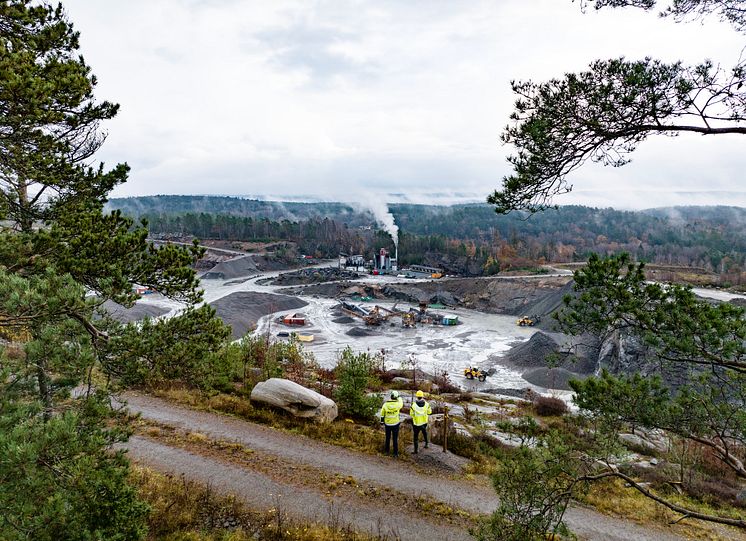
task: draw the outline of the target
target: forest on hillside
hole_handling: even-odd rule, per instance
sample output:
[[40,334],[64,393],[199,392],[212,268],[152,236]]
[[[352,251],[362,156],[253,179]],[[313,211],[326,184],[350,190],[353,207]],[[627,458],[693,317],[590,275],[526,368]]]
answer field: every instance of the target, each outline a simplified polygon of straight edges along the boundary
[[[500,216],[487,204],[439,206],[393,204],[388,207],[399,227],[400,264],[425,263],[443,267],[450,272],[472,275],[489,274],[551,262],[558,263],[584,261],[592,253],[611,255],[627,251],[637,260],[656,264],[690,266],[718,273],[724,281],[736,284],[745,282],[741,276],[746,266],[746,209],[734,207],[683,207],[630,211],[574,206],[565,206],[530,215],[518,212]],[[373,214],[341,203],[287,203],[252,200],[230,197],[175,196],[112,199],[109,204],[130,216],[147,219],[151,234],[162,236],[191,236],[202,239],[270,241],[282,240],[296,243],[300,251],[323,257],[335,257],[339,252],[371,254],[380,247],[393,248],[392,238],[378,229]]]

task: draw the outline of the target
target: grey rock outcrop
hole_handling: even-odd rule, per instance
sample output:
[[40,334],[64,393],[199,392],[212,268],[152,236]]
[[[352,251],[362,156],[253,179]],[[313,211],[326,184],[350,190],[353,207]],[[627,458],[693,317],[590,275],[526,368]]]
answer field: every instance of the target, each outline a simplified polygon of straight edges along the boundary
[[336,403],[330,399],[314,391],[289,380],[278,378],[272,378],[256,385],[251,392],[251,401],[258,402],[282,409],[298,417],[308,418],[323,422],[330,422],[338,416],[338,409]]
[[674,389],[679,387],[691,379],[691,374],[687,373],[692,368],[685,363],[669,363],[662,361],[638,338],[626,332],[618,331],[613,333],[602,343],[598,358],[598,370],[604,368],[613,374],[631,374],[638,373],[646,377],[655,376],[660,376],[664,384]]
[[619,439],[626,445],[634,449],[642,450],[649,454],[662,453],[668,451],[668,442],[666,436],[660,431],[651,432],[647,434],[622,433],[618,435]]

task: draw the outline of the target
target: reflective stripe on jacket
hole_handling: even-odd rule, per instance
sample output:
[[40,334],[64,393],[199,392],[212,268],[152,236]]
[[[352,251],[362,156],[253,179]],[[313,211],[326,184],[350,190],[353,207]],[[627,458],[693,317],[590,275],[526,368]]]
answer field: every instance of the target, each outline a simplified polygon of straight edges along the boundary
[[410,407],[410,415],[415,426],[419,426],[424,425],[428,423],[428,416],[433,413],[430,404],[426,401],[422,401],[425,403],[421,406],[416,402],[412,403]]
[[384,403],[379,413],[379,417],[383,418],[385,424],[391,426],[399,424],[400,422],[399,412],[403,406],[403,400],[400,396],[397,400],[389,400]]

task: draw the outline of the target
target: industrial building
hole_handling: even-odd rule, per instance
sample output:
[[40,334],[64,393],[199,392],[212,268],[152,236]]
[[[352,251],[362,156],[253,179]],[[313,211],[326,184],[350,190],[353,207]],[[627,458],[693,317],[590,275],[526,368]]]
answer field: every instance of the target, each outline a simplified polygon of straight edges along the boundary
[[304,326],[306,323],[306,318],[304,314],[298,313],[288,314],[288,315],[284,316],[282,322],[286,325]]
[[444,275],[442,269],[434,267],[422,265],[410,265],[405,271],[406,276],[412,278],[440,278]]
[[391,257],[389,251],[382,247],[374,260],[373,270],[373,274],[389,274],[397,272],[398,267],[397,262],[397,256]]
[[349,255],[342,253],[339,257],[339,268],[353,271],[362,272],[366,270],[366,261],[364,256],[359,254],[355,255]]

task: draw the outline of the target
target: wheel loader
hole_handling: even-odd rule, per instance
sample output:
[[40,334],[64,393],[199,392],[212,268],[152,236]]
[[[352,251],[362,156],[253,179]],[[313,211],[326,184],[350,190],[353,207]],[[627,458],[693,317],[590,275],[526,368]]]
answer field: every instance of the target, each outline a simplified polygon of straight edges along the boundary
[[539,321],[539,317],[535,316],[524,316],[517,320],[517,325],[520,326],[533,326]]
[[484,371],[479,368],[470,366],[470,367],[464,369],[464,375],[467,379],[471,380],[476,379],[479,381],[484,382],[488,374]]

